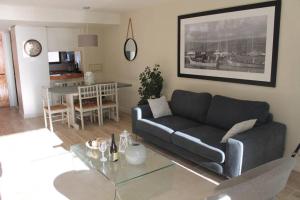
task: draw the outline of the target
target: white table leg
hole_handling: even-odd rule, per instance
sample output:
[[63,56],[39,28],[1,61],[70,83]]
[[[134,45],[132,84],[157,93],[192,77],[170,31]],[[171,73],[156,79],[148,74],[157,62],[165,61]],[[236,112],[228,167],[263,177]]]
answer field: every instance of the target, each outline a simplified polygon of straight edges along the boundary
[[66,102],[68,106],[69,109],[70,125],[74,128],[78,130],[79,130],[79,126],[76,122],[75,116],[74,105],[74,96],[76,96],[79,94],[69,94],[65,95],[66,97]]

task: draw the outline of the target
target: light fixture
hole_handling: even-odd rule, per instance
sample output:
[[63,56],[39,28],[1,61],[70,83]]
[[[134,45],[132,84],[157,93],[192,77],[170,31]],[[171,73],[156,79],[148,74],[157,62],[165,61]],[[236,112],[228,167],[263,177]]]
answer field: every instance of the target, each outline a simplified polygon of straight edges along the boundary
[[[78,47],[98,47],[98,35],[96,34],[88,34],[88,24],[86,24],[86,32],[87,33],[78,35]],[[89,6],[85,6],[84,5],[83,10],[90,10],[90,7]]]

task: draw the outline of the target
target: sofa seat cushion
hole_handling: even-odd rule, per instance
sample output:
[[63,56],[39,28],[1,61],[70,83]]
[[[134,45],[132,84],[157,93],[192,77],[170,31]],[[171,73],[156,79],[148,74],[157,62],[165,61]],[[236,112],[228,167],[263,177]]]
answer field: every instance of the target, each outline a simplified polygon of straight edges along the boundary
[[152,134],[150,135],[155,136],[160,139],[166,142],[171,142],[171,134],[174,133],[174,130],[168,127],[155,122],[150,120],[150,119],[141,118],[136,121],[136,128],[135,126],[136,131],[146,132],[148,134]]
[[148,119],[154,122],[165,126],[175,131],[183,130],[186,129],[199,126],[201,125],[200,123],[195,121],[191,120],[178,116],[164,116],[166,117],[154,118]]
[[172,112],[175,115],[181,116],[186,118],[200,122],[205,122],[207,114],[212,97],[209,93],[198,93],[181,90],[175,90],[172,95],[172,96],[170,104]]
[[136,124],[136,128],[137,130],[141,130],[159,138],[167,142],[171,143],[171,134],[178,130],[188,129],[188,128],[200,126],[200,123],[180,117],[176,116],[164,116],[166,117],[156,118],[142,118],[137,120]]
[[225,160],[225,144],[220,143],[221,139],[225,135],[226,131],[213,127],[205,125],[175,132],[171,137],[172,143],[193,153],[218,163],[223,163]]
[[260,125],[266,123],[269,117],[269,104],[265,102],[253,101],[235,99],[227,97],[216,95],[213,99],[210,105],[207,116],[206,122],[210,125],[219,127],[227,130],[237,123],[251,119],[257,119],[256,125]]

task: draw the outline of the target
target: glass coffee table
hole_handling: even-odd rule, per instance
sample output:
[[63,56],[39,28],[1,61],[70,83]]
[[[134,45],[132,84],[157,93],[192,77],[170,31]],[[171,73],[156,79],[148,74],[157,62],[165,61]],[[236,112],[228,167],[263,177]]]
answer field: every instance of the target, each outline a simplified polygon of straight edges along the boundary
[[[133,165],[127,162],[124,154],[119,153],[119,160],[115,162],[108,161],[104,162],[100,162],[101,152],[98,150],[92,150],[88,148],[85,144],[75,144],[77,145],[72,145],[70,149],[75,155],[77,157],[87,165],[90,169],[94,169],[100,173],[113,183],[115,187],[115,192],[114,199],[121,199],[120,195],[118,192],[118,187],[123,186],[129,183],[133,180],[140,178],[141,179],[147,175],[165,169],[174,165],[172,161],[146,147],[146,159],[144,163],[139,165]],[[108,159],[108,150],[105,155]]]

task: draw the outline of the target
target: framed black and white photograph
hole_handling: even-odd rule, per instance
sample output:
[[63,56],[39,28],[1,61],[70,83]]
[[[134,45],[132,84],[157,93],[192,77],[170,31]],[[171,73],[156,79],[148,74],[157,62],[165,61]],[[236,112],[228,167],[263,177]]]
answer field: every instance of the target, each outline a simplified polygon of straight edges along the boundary
[[280,1],[267,2],[215,10],[178,16],[178,77],[196,78],[239,83],[276,87],[276,80],[278,46],[280,19],[280,9],[281,5]]

